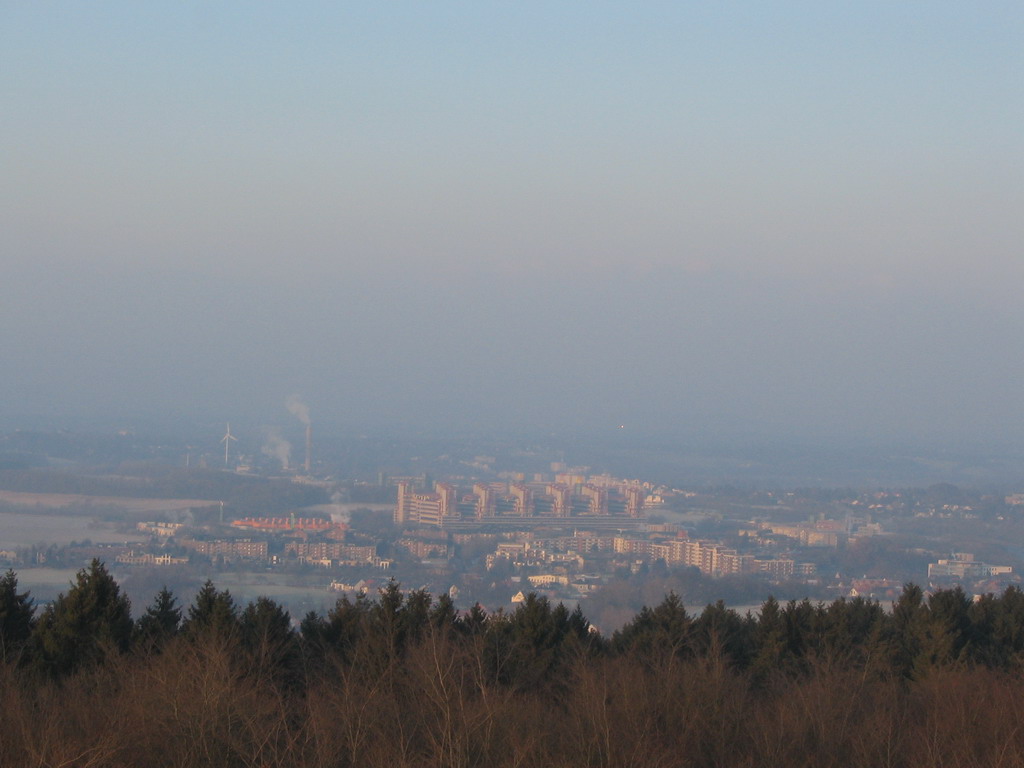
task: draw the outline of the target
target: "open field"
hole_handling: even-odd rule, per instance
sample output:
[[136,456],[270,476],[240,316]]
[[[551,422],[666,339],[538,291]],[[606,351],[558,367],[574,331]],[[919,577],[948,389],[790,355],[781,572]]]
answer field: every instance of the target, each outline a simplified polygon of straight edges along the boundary
[[90,541],[95,544],[137,542],[148,542],[148,537],[134,532],[128,533],[116,530],[111,524],[94,521],[83,515],[72,516],[52,514],[4,513],[0,515],[0,549],[11,549],[36,545],[51,545],[64,546],[76,541]]
[[115,507],[131,512],[163,512],[184,510],[197,507],[208,507],[218,505],[218,501],[190,499],[159,499],[130,497],[96,496],[81,494],[69,494],[37,493],[0,490],[0,504],[28,507],[56,509],[87,506],[110,508]]

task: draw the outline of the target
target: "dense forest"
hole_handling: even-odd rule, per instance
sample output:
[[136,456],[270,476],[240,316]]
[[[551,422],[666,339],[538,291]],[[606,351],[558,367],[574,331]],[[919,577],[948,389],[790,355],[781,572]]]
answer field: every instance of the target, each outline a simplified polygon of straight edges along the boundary
[[757,615],[740,615],[719,603],[691,616],[674,594],[643,610],[610,638],[594,633],[584,615],[531,594],[515,611],[487,614],[478,607],[460,614],[449,599],[387,586],[376,598],[341,599],[327,615],[307,614],[298,624],[273,600],[261,598],[243,607],[209,581],[187,607],[164,589],[138,617],[105,566],[95,560],[57,600],[38,611],[10,571],[0,581],[0,694],[6,723],[0,733],[0,766],[713,766],[1024,766],[1024,593],[1016,589],[975,601],[956,588],[927,596],[909,584],[890,613],[871,600],[765,602]]

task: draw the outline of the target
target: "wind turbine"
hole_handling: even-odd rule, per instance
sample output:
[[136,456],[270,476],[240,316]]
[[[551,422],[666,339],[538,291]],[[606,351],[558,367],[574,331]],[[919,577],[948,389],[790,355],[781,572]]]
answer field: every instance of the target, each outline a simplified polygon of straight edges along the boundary
[[229,463],[229,449],[231,441],[237,441],[237,438],[231,434],[230,423],[227,422],[226,433],[221,440],[225,445],[225,467],[227,467]]

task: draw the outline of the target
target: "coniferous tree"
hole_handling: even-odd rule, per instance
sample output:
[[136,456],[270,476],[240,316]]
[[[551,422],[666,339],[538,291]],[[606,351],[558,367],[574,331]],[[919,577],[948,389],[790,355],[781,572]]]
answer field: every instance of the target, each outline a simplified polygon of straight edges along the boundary
[[299,635],[307,657],[311,659],[322,660],[327,648],[327,631],[328,625],[326,619],[316,611],[310,610],[304,615],[299,624]]
[[999,608],[993,629],[994,641],[1006,648],[1009,661],[1014,664],[1019,666],[1024,663],[1024,591],[1015,586],[1010,586],[999,599]]
[[613,635],[612,644],[621,652],[627,652],[652,658],[657,655],[669,654],[679,657],[689,656],[693,621],[687,612],[679,596],[674,592],[669,592],[661,603],[653,608],[644,606],[636,616],[620,630]]
[[1024,662],[1024,593],[1017,586],[1009,586],[1001,596],[985,595],[970,607],[973,642],[971,657],[974,661],[996,667],[1020,667]]
[[814,605],[806,598],[800,601],[791,600],[786,606],[782,613],[786,629],[786,652],[790,659],[803,661],[820,651],[822,646],[822,632],[824,624],[824,608]]
[[297,681],[300,661],[300,652],[298,640],[292,627],[289,613],[269,597],[260,597],[247,605],[240,617],[239,626],[242,646],[256,670],[267,674],[276,681],[294,685]]
[[451,597],[446,593],[442,593],[430,609],[429,614],[429,624],[435,630],[447,634],[462,629],[462,624],[459,620],[458,612]]
[[923,672],[919,661],[927,616],[927,608],[921,588],[915,584],[907,583],[893,607],[888,631],[889,651],[893,671],[896,675],[907,678]]
[[919,669],[932,668],[966,660],[972,638],[972,625],[970,617],[971,600],[959,585],[952,589],[941,590],[930,596],[927,603],[927,620],[923,623],[920,654],[918,662]]
[[374,646],[384,653],[387,661],[392,662],[396,660],[403,647],[406,629],[403,613],[404,597],[397,582],[392,578],[387,586],[379,590],[378,599],[370,610],[371,630],[374,636]]
[[573,637],[581,643],[588,644],[594,635],[591,633],[591,624],[584,614],[581,605],[577,604],[574,610],[569,615],[567,621],[567,630],[568,636]]
[[751,663],[751,673],[756,681],[761,682],[782,668],[787,659],[787,628],[783,612],[778,602],[773,596],[769,596],[762,605],[752,637],[753,649],[753,657]]
[[367,634],[370,621],[371,604],[364,594],[359,594],[354,601],[343,595],[328,613],[323,632],[323,637],[326,647],[333,650],[340,660],[348,663],[353,660],[358,646]]
[[424,590],[420,589],[409,594],[401,611],[402,637],[404,643],[412,643],[421,639],[429,627],[430,619],[430,610],[433,602],[430,594]]
[[0,580],[0,663],[18,658],[32,634],[35,623],[35,607],[27,592],[18,592],[18,584],[17,577],[13,570],[9,570]]
[[496,679],[520,690],[541,690],[556,687],[562,683],[561,677],[567,654],[579,650],[579,639],[574,631],[569,612],[562,603],[553,608],[547,598],[531,592],[510,616],[496,616],[487,626],[488,655]]
[[827,659],[847,666],[851,663],[865,663],[868,658],[873,636],[880,636],[887,616],[884,610],[878,602],[858,596],[852,599],[840,598],[834,601],[825,608],[822,618],[822,652]]
[[182,619],[182,612],[177,603],[177,599],[165,586],[156,595],[153,602],[136,623],[136,634],[139,641],[148,646],[159,648],[178,633]]
[[133,629],[129,600],[121,591],[117,583],[98,559],[94,559],[88,568],[80,570],[68,593],[59,595],[56,601],[47,607],[40,618],[35,635],[39,657],[44,668],[57,674],[67,674],[83,666],[101,662],[112,652],[124,652],[130,645]]
[[479,603],[475,603],[469,610],[462,619],[462,623],[467,634],[474,636],[480,636],[484,634],[486,630],[489,618],[487,612]]
[[218,591],[212,581],[207,580],[197,594],[193,603],[189,608],[182,630],[187,635],[194,638],[204,635],[215,635],[224,639],[236,637],[239,629],[238,611],[233,598],[228,590]]
[[693,624],[695,647],[700,655],[706,655],[713,650],[720,653],[732,663],[742,668],[747,665],[751,649],[750,638],[754,624],[753,620],[744,620],[733,610],[726,607],[724,601],[720,600],[713,605],[709,604]]

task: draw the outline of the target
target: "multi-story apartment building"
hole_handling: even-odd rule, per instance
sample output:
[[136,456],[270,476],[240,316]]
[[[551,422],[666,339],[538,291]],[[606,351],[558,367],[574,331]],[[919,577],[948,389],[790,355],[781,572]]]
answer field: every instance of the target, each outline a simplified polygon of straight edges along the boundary
[[116,563],[127,565],[148,565],[159,566],[182,565],[188,563],[188,558],[184,557],[175,557],[166,553],[161,554],[145,553],[136,554],[134,551],[130,551],[119,555],[115,558]]
[[372,546],[347,544],[334,541],[305,541],[296,540],[285,543],[285,554],[291,554],[301,559],[309,561],[319,561],[328,560],[336,562],[341,561],[348,563],[364,563],[373,561],[376,554],[376,548]]
[[404,537],[395,542],[398,547],[405,550],[415,557],[421,559],[427,559],[438,558],[445,559],[449,557],[450,552],[449,547],[446,541],[408,537]]
[[245,559],[265,560],[268,556],[268,546],[266,541],[238,540],[215,540],[209,541],[183,540],[178,543],[185,548],[210,557],[222,557],[226,560]]
[[613,539],[614,552],[618,553],[664,560],[670,566],[690,566],[699,568],[704,573],[715,576],[764,572],[778,578],[786,578],[794,575],[795,562],[787,559],[758,559],[749,554],[740,554],[734,550],[711,542],[681,538],[657,540],[620,536]]
[[588,511],[590,515],[608,515],[608,492],[606,488],[588,484],[582,487],[581,492],[581,496],[588,501]]
[[837,547],[841,542],[846,540],[845,529],[845,524],[837,521],[820,521],[815,524],[805,524],[789,525],[777,523],[763,523],[762,528],[778,535],[784,536],[798,540],[802,546],[815,547]]
[[461,528],[520,520],[530,520],[532,525],[546,525],[558,518],[583,517],[590,519],[592,525],[617,519],[631,518],[620,527],[634,528],[642,521],[646,498],[643,487],[635,482],[616,481],[612,483],[604,477],[604,484],[556,482],[552,483],[517,481],[511,482],[475,482],[470,492],[461,496],[455,486],[447,483],[435,483],[432,491],[416,490],[414,480],[403,479],[398,484],[398,497],[394,514],[396,524]]
[[547,495],[551,497],[552,501],[551,510],[552,515],[556,517],[567,517],[571,514],[572,506],[571,495],[572,497],[572,491],[570,486],[563,483],[554,483],[546,486],[545,490]]
[[935,563],[928,564],[928,579],[935,579],[949,578],[954,579],[980,579],[1012,573],[1012,567],[993,565],[975,561],[973,553],[953,553],[952,558],[948,559],[940,559]]
[[403,525],[409,523],[432,526],[441,526],[446,520],[458,518],[458,512],[455,487],[446,483],[435,483],[434,492],[414,492],[412,483],[407,480],[398,483],[398,497],[394,518],[396,524]]
[[532,489],[528,485],[521,483],[510,485],[509,491],[514,500],[514,505],[513,514],[522,517],[529,517],[534,514],[533,493]]
[[773,578],[780,579],[790,578],[794,575],[795,563],[792,559],[766,559],[756,561],[758,571],[767,574]]
[[546,537],[536,539],[536,544],[550,550],[581,553],[614,551],[615,536],[601,536],[593,533],[583,532],[577,532],[570,536]]

